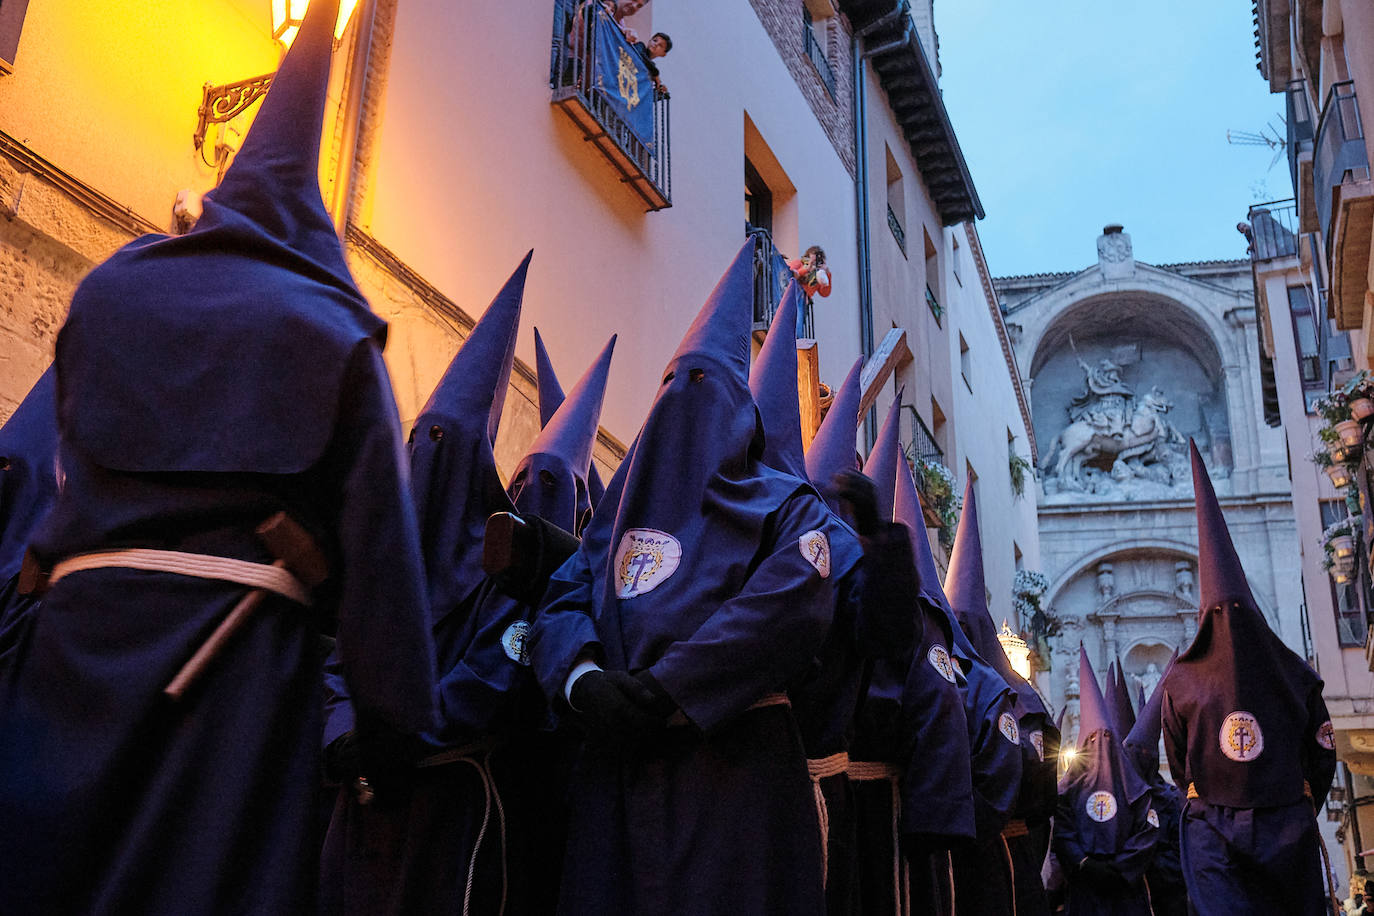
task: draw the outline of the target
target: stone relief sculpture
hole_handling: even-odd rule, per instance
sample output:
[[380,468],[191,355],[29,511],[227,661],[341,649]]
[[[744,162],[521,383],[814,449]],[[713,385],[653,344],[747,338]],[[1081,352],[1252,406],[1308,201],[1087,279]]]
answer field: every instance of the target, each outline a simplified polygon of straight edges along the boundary
[[1076,358],[1084,374],[1084,389],[1067,407],[1069,425],[1052,441],[1043,466],[1046,494],[1081,494],[1108,499],[1156,498],[1181,495],[1189,488],[1184,438],[1165,417],[1173,405],[1157,385],[1137,400],[1131,387],[1121,379],[1122,368],[1105,357],[1092,367],[1080,357]]

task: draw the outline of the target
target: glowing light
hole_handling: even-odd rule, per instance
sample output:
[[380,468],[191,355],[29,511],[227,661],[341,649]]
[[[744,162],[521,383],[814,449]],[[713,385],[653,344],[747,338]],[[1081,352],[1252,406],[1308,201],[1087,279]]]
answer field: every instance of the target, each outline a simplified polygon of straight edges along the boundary
[[1060,760],[1066,765],[1072,762],[1077,757],[1077,749],[1071,746],[1065,746],[1060,753]]
[[1008,622],[1004,619],[998,639],[1013,669],[1024,678],[1029,681],[1031,674],[1031,670],[1029,658],[1030,652],[1028,645],[1019,635],[1010,630]]
[[[309,5],[309,0],[272,0],[272,34],[284,47],[289,48],[302,23]],[[334,36],[336,41],[342,38],[358,0],[341,0]]]

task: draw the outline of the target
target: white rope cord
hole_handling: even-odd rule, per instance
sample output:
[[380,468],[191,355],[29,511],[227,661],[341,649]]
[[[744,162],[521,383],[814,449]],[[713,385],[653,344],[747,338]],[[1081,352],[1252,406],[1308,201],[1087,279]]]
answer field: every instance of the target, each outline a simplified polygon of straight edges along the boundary
[[311,602],[309,590],[290,572],[279,566],[201,554],[145,548],[134,548],[120,550],[79,554],[57,563],[49,575],[49,583],[54,584],[66,576],[77,572],[105,568],[122,568],[170,573],[191,577],[224,581],[273,592],[308,607]]
[[484,788],[484,815],[469,864],[463,902],[463,916],[470,916],[472,894],[475,881],[475,871],[490,822],[493,804],[497,810],[501,840],[500,851],[502,874],[502,891],[497,916],[504,913],[508,892],[508,883],[506,849],[507,830],[503,807],[490,772],[491,751],[489,749],[480,760],[470,756],[461,757],[446,762],[470,764],[476,769]]
[[1004,833],[1001,838],[1003,844],[1010,877],[1010,894],[1012,905],[1012,916],[1016,916],[1017,912],[1016,900],[1015,869],[1009,842]]

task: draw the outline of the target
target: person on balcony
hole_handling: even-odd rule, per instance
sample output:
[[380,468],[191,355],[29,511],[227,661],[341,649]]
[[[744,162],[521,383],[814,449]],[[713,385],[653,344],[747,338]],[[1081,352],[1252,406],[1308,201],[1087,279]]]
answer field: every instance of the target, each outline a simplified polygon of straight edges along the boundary
[[831,290],[831,276],[826,263],[825,251],[819,245],[814,245],[807,249],[801,258],[787,261],[787,265],[799,282],[806,296],[809,306],[814,296],[829,297]]

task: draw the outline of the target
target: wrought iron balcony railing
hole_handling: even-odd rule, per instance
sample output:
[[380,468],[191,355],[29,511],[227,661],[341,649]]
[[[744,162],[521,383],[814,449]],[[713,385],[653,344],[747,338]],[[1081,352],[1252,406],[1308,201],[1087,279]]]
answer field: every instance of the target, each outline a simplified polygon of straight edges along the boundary
[[1315,140],[1313,170],[1314,196],[1328,261],[1331,255],[1333,236],[1333,204],[1342,184],[1348,181],[1365,180],[1369,175],[1369,165],[1353,82],[1343,81],[1332,85],[1324,102]]
[[891,232],[899,247],[904,256],[906,255],[905,232],[890,204],[887,207],[887,221]]
[[943,463],[943,451],[936,442],[934,436],[925,424],[914,405],[907,404],[902,407],[908,414],[910,434],[907,450],[908,456],[913,460],[931,460]]
[[1251,228],[1250,253],[1252,261],[1260,261],[1297,256],[1299,232],[1295,200],[1289,199],[1250,206],[1248,217]]
[[804,20],[803,25],[803,38],[805,53],[817,70],[822,82],[831,98],[835,98],[836,90],[836,78],[832,67],[826,55],[825,48],[815,34],[810,13],[803,7]]
[[942,321],[944,310],[928,283],[925,288],[925,300],[938,325],[942,325]]
[[[579,5],[577,0],[555,0],[550,79],[553,103],[562,109],[642,200],[650,211],[671,207],[670,102],[668,92],[644,76],[652,71],[638,46],[630,44],[598,4]],[[639,106],[650,106],[648,113]]]
[[[753,329],[766,333],[787,288],[795,277],[782,254],[778,252],[767,230],[751,227],[746,231],[755,241],[754,260]],[[813,339],[815,335],[811,302],[804,299],[798,316],[797,337]]]

